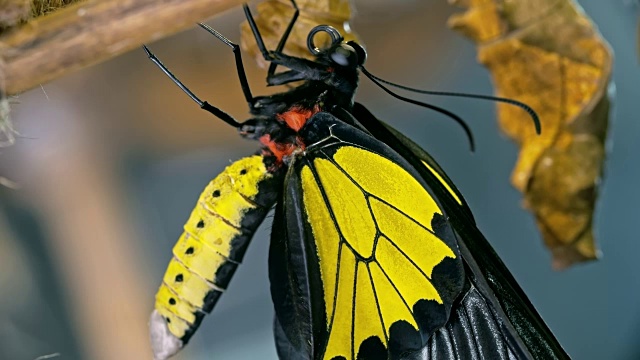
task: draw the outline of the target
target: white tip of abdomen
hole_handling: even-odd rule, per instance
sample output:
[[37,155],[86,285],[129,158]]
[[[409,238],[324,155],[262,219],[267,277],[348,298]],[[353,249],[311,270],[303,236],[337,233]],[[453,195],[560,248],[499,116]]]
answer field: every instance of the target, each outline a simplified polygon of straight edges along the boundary
[[165,319],[155,310],[154,310],[151,315],[149,323],[150,337],[152,348],[154,356],[154,360],[165,360],[174,355],[182,348],[183,342],[170,332]]

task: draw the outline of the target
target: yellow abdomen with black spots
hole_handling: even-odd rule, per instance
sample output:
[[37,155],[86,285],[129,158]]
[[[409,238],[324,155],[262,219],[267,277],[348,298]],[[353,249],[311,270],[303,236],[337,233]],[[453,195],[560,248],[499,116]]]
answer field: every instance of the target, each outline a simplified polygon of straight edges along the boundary
[[[156,296],[155,310],[151,320],[152,341],[156,358],[166,358],[183,346],[196,329],[205,313],[210,313],[221,294],[227,287],[231,278],[242,259],[252,235],[264,218],[275,201],[277,194],[273,185],[274,175],[268,170],[263,156],[255,155],[237,161],[229,166],[206,186],[184,227],[183,232],[173,249],[173,255]],[[167,353],[166,357],[160,356],[159,353]]]

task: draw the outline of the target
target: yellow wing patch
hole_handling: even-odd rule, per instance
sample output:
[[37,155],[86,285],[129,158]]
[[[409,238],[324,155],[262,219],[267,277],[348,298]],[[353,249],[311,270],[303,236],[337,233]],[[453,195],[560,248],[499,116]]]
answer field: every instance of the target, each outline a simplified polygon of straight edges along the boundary
[[423,161],[422,160],[423,165],[430,171],[447,190],[454,199],[461,205],[462,205],[462,203],[460,199],[456,193],[450,186],[447,181],[444,180],[442,176],[431,167],[427,162]]
[[333,155],[334,159],[350,177],[368,193],[376,196],[395,207],[419,223],[430,229],[433,214],[441,212],[433,198],[429,195],[415,178],[396,164],[380,155],[355,147],[346,146],[341,148]]
[[432,217],[441,212],[434,200],[413,176],[393,162],[377,154],[351,146],[342,146],[333,155],[334,162],[317,157],[313,162],[315,172],[308,166],[303,167],[301,174],[304,207],[313,232],[319,258],[326,308],[327,327],[329,336],[324,358],[329,360],[341,355],[348,359],[355,359],[361,344],[368,338],[377,337],[386,347],[391,325],[401,320],[419,329],[412,312],[414,304],[422,299],[443,302],[437,290],[431,282],[433,268],[447,257],[456,258],[452,249],[432,233],[431,224]]
[[[418,328],[412,313],[406,305],[400,295],[389,281],[387,277],[377,263],[370,263],[369,267],[376,294],[377,302],[381,312],[385,331],[388,337],[388,332],[391,325],[397,321],[403,320],[407,322],[416,329]],[[374,315],[370,315],[371,321],[375,321]]]
[[[437,291],[431,283],[421,272],[417,267],[410,262],[408,258],[385,237],[379,237],[376,253],[377,262],[385,274],[394,285],[403,298],[407,306],[411,308],[420,299],[434,300],[441,304],[443,303]],[[440,260],[445,259],[442,255]]]
[[331,218],[322,195],[311,171],[307,166],[302,169],[301,175],[304,191],[304,199],[305,207],[314,210],[307,212],[312,227],[320,262],[320,270],[323,281],[325,305],[326,309],[327,328],[331,323],[332,314],[331,309],[333,309],[338,261],[340,238],[334,223]]
[[[361,210],[367,209],[367,201],[362,191],[328,160],[320,159],[315,159],[314,164],[320,177],[321,183],[330,185],[323,188],[330,204],[341,204],[332,208],[335,216],[345,220],[340,223],[340,229],[343,236],[359,255],[366,258],[371,256],[373,252],[373,248],[376,232],[375,224],[369,213]],[[332,186],[329,184],[341,184],[341,186]]]
[[371,321],[371,317],[381,316],[377,307],[377,303],[373,287],[372,278],[369,272],[368,266],[363,262],[358,262],[357,278],[355,299],[356,307],[354,310],[354,317],[355,321],[353,339],[354,337],[354,344],[360,344],[371,336],[377,336],[386,347],[387,341],[387,336],[384,329],[382,319],[378,318],[380,321]]
[[[370,202],[376,220],[381,232],[385,234],[387,238],[392,239],[396,246],[401,249],[408,258],[415,262],[419,269],[425,273],[427,277],[431,278],[432,269],[441,262],[444,256],[455,258],[455,255],[451,249],[431,232],[426,229],[422,226],[412,221],[407,221],[406,217],[388,205],[373,198]],[[420,238],[420,242],[415,240]]]
[[348,359],[353,357],[352,340],[351,342],[352,332],[353,296],[356,263],[353,253],[344,248],[340,255],[340,264],[338,285],[336,297],[334,318],[330,327],[330,333],[327,345],[326,354],[331,354],[330,359],[336,356],[343,356]]

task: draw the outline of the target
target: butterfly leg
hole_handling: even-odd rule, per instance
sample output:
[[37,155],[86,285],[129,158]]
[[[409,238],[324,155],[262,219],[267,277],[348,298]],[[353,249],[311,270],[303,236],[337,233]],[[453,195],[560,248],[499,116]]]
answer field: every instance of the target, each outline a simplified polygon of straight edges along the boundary
[[236,67],[242,90],[246,100],[251,107],[255,101],[252,95],[245,71],[242,59],[240,48],[238,44],[234,43],[217,31],[209,26],[200,22],[198,25],[217,38],[231,48],[233,52],[235,57]]
[[[249,106],[250,110],[253,114],[271,114],[268,104],[272,103],[275,99],[270,96],[263,96],[253,97],[249,86],[244,67],[239,46],[214,29],[207,25],[200,23],[199,25],[208,32],[216,37],[232,49],[235,55],[236,67],[238,75],[245,98]],[[267,79],[268,85],[280,85],[295,81],[307,79],[306,73],[292,70],[277,74],[268,74]],[[298,16],[299,12],[294,0],[292,2],[296,11],[278,46],[277,54],[281,51]],[[277,63],[271,62],[270,71],[276,67]]]
[[[292,5],[295,10],[293,15],[288,25],[279,42],[275,51],[277,53],[282,53],[283,49],[296,21],[298,17],[300,12],[295,0],[291,0]],[[275,71],[278,64],[272,62],[269,67],[267,77],[267,81],[268,83],[270,78],[275,75]]]
[[142,46],[150,60],[154,63],[179,87],[194,101],[204,110],[209,112],[232,126],[236,128],[240,127],[242,125],[237,120],[227,113],[217,107],[210,104],[206,101],[203,101],[199,98],[174,75],[170,71],[150,50],[146,45]]

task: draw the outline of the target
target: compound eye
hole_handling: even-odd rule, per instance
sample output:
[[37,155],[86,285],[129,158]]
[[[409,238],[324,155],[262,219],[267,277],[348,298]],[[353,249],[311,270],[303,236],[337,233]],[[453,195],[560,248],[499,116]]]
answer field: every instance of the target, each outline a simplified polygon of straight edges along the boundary
[[367,58],[367,54],[365,49],[355,41],[350,41],[346,44],[352,47],[357,55],[357,60],[358,66],[362,66],[365,62]]
[[335,48],[334,48],[330,55],[331,60],[337,64],[344,67],[353,67],[357,65],[357,57],[356,52],[352,46],[346,44],[342,44]]

